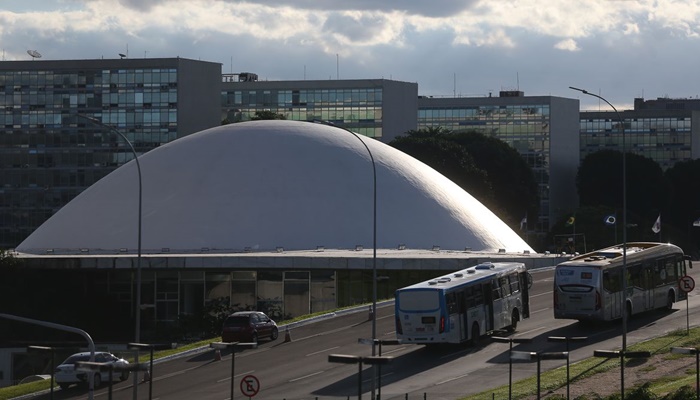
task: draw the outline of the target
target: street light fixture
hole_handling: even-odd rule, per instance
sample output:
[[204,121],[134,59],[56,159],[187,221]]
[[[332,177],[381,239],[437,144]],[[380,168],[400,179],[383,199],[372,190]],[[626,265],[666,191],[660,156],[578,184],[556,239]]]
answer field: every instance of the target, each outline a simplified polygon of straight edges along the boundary
[[[313,121],[315,122],[337,127],[348,132],[360,141],[367,151],[372,164],[373,174],[373,249],[372,284],[372,356],[376,356],[376,347],[374,342],[377,338],[376,332],[377,298],[377,181],[376,164],[373,155],[365,141],[361,139],[357,133],[345,128],[326,121]],[[374,373],[372,379],[372,397],[374,397],[374,384],[376,376]]]
[[672,347],[671,347],[671,353],[680,354],[694,354],[696,357],[696,399],[700,400],[700,350],[697,348]]
[[618,351],[598,350],[594,350],[594,357],[611,358],[619,358],[621,366],[621,400],[624,400],[624,358],[647,358],[651,356],[650,351],[623,351],[625,350]]
[[253,342],[242,343],[240,342],[214,342],[210,344],[210,348],[221,350],[229,348],[231,349],[231,373],[230,396],[230,400],[234,400],[234,388],[235,366],[235,352],[237,348],[257,348],[257,343]]
[[509,395],[508,400],[512,399],[512,358],[513,360],[512,353],[513,343],[529,343],[533,340],[529,338],[511,338],[492,336],[491,339],[492,341],[502,343],[510,343],[509,350]]
[[[600,99],[609,105],[614,111],[617,117],[622,140],[622,203],[623,225],[623,261],[622,288],[623,295],[622,308],[622,352],[626,351],[627,347],[627,322],[628,318],[627,311],[627,225],[626,198],[627,194],[626,171],[626,140],[624,130],[624,121],[617,109],[606,99],[599,95],[590,92],[586,90],[570,86],[569,88],[587,95]],[[624,375],[624,366],[622,369]]]
[[142,174],[139,159],[134,147],[127,137],[118,130],[111,126],[106,124],[95,118],[80,114],[75,115],[89,121],[114,133],[121,137],[128,145],[134,157],[136,164],[138,175],[138,232],[137,257],[136,280],[136,296],[135,319],[135,342],[140,342],[140,325],[141,291],[141,264],[142,242]]
[[43,346],[28,346],[28,351],[49,351],[51,360],[50,363],[51,372],[50,393],[50,399],[53,399],[54,389],[54,381],[55,363],[54,354],[55,348],[51,347]]
[[[141,266],[142,244],[142,176],[139,159],[134,147],[125,135],[113,127],[102,122],[95,118],[80,114],[75,114],[76,116],[89,121],[98,126],[105,128],[121,137],[128,145],[134,157],[136,163],[138,176],[138,215],[137,256],[136,279],[135,319],[135,342],[140,342],[141,304]],[[138,396],[137,395],[138,373],[134,373],[133,389],[134,397]],[[135,362],[138,363],[138,353],[136,353]]]
[[[587,337],[567,337],[549,336],[547,341],[554,342],[566,342],[566,352],[569,353],[570,351],[570,342],[582,342],[587,340]],[[567,377],[567,400],[570,398],[570,360],[567,355],[566,365]]]
[[338,354],[330,354],[328,357],[328,361],[333,363],[352,364],[359,364],[358,377],[358,400],[361,400],[362,396],[362,363],[372,365],[381,365],[390,363],[393,359],[393,357],[379,356],[362,356]]

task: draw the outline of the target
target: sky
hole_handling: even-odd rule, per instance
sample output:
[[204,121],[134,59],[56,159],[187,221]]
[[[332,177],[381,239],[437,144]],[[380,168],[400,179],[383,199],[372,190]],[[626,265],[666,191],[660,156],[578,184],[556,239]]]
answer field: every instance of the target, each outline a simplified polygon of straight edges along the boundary
[[619,110],[631,109],[635,98],[695,98],[700,96],[700,79],[693,79],[700,71],[700,0],[268,0],[250,1],[228,0],[0,0],[0,44],[3,61],[31,60],[27,50],[39,51],[42,60],[119,58],[120,52],[131,58],[163,58],[178,57],[221,63],[223,73],[254,72],[263,80],[390,79],[418,83],[419,95],[441,97],[464,97],[497,96],[500,90],[521,90],[528,96],[547,95],[580,99],[582,109],[609,110],[607,103],[568,88],[573,85],[604,97]]

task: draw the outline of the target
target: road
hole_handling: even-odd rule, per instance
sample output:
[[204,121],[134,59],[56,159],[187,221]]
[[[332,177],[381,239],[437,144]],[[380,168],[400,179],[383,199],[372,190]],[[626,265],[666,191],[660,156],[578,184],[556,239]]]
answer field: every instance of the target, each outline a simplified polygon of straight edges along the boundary
[[[255,399],[281,400],[358,398],[358,365],[328,363],[328,354],[371,355],[371,346],[358,343],[358,338],[371,338],[371,323],[367,309],[292,328],[289,332],[291,341],[285,342],[284,329],[276,342],[262,342],[260,347],[237,352],[235,359],[234,398],[245,399],[240,384],[242,377],[253,375],[261,384]],[[468,346],[447,346],[429,349],[420,345],[383,346],[382,355],[395,357],[391,364],[381,367],[381,399],[404,399],[407,393],[411,399],[422,399],[425,392],[430,400],[451,400],[499,386],[508,384],[508,344],[490,343],[475,348]],[[532,271],[534,282],[531,292],[531,317],[521,322],[514,337],[531,338],[531,343],[515,345],[512,349],[523,351],[564,351],[564,344],[548,342],[548,336],[588,336],[587,342],[571,344],[571,361],[592,357],[594,350],[613,350],[621,347],[622,323],[586,325],[573,321],[552,319],[552,269]],[[179,399],[225,400],[230,398],[232,365],[230,352],[223,351],[221,361],[215,361],[213,349],[200,353],[156,364],[153,373],[153,399]],[[675,330],[686,328],[686,302],[676,303],[673,312],[654,312],[632,317],[628,323],[627,341],[628,345]],[[382,339],[395,339],[392,303],[377,308],[377,338]],[[513,381],[536,374],[536,363],[513,363]],[[133,399],[131,380],[113,386],[113,399]],[[84,388],[55,391],[55,399],[87,399]],[[700,299],[695,290],[691,293],[689,301],[689,321],[699,321]],[[362,387],[364,397],[369,399],[372,385],[370,369],[364,369]],[[140,383],[138,390],[138,399],[148,399],[148,383]],[[543,370],[564,365],[564,360],[542,361]],[[96,391],[95,398],[107,398],[107,387]],[[698,281],[700,274],[697,267],[689,274]],[[37,398],[49,399],[48,395]],[[375,381],[375,391],[379,382]]]

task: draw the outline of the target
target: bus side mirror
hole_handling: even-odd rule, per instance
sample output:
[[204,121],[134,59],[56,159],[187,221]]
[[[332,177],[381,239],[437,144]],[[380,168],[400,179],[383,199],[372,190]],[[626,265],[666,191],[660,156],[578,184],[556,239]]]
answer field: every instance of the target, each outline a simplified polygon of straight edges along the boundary
[[687,260],[689,269],[691,269],[693,268],[692,263],[692,259],[690,255],[684,255],[684,259]]

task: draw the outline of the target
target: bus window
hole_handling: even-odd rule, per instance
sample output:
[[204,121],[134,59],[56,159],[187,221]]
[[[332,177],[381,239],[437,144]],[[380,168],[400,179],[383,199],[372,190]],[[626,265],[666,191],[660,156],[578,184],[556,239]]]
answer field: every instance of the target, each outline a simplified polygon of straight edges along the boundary
[[499,286],[500,286],[503,297],[506,297],[511,295],[511,290],[509,281],[507,276],[498,279],[499,281]]
[[448,314],[453,314],[457,313],[457,306],[456,293],[452,292],[447,294],[445,298],[447,306]]
[[474,302],[475,306],[480,306],[484,304],[483,286],[481,285],[475,285],[474,287],[473,285],[473,290]]
[[603,288],[607,291],[613,293],[621,291],[621,269],[612,270],[604,271],[603,276]]
[[516,274],[512,274],[508,276],[510,284],[510,288],[512,293],[517,293],[521,290],[520,289],[519,277],[517,273]]
[[642,275],[641,271],[642,271],[641,265],[634,265],[628,268],[628,286],[642,288]]
[[492,282],[492,300],[496,300],[501,298],[501,292],[498,279],[494,279]]

